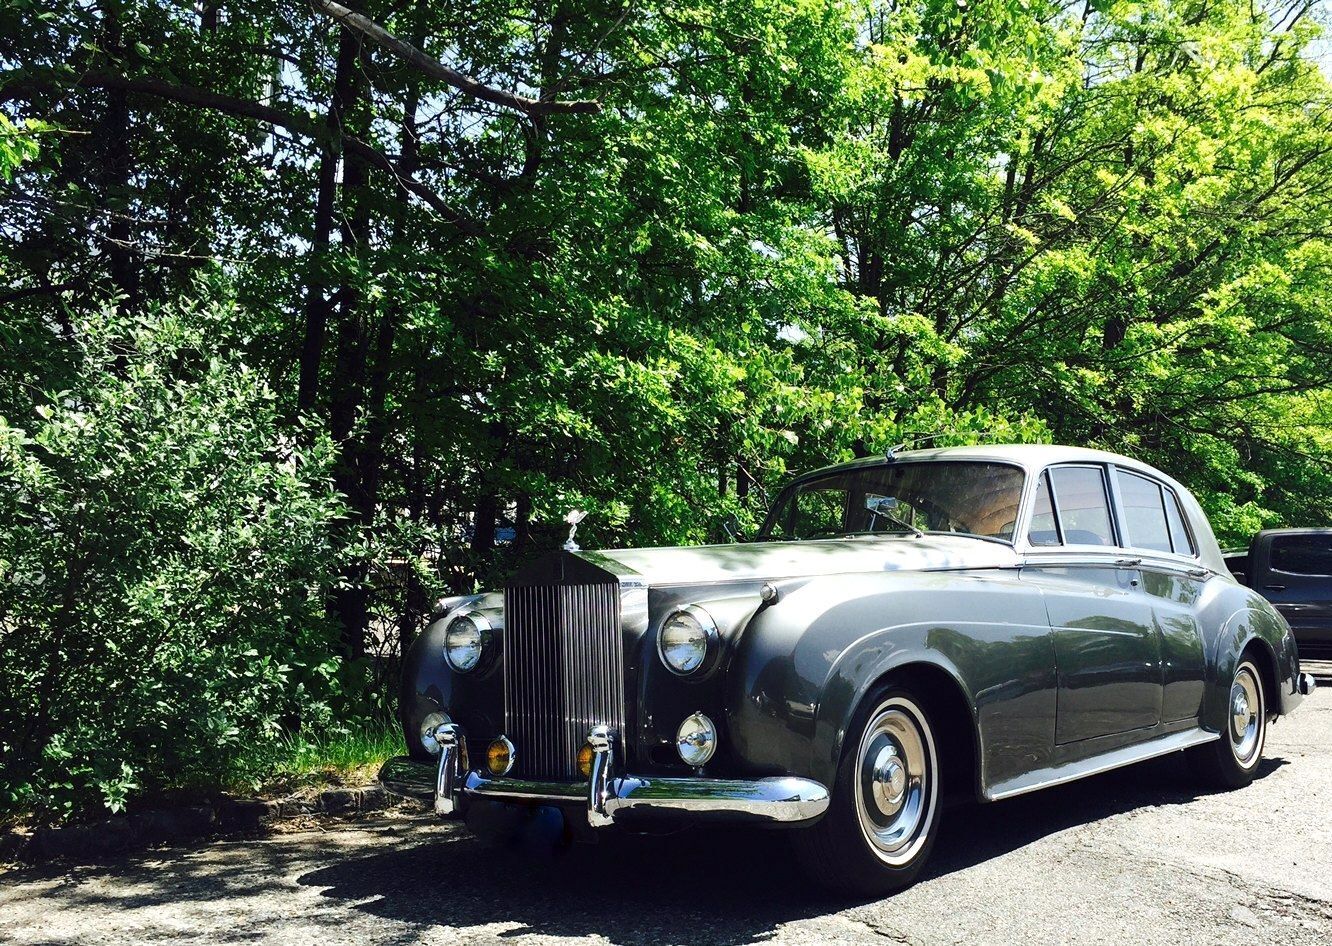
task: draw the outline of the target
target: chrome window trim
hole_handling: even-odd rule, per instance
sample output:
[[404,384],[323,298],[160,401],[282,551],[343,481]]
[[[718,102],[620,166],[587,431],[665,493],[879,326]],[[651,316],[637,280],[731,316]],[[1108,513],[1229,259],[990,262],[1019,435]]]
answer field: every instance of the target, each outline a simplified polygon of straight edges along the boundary
[[1137,546],[1130,544],[1131,535],[1127,521],[1127,508],[1122,495],[1120,476],[1134,476],[1145,481],[1156,488],[1161,512],[1166,528],[1166,537],[1173,550],[1173,541],[1169,534],[1169,523],[1165,508],[1164,485],[1158,480],[1117,464],[1110,464],[1110,479],[1113,485],[1116,513],[1119,520],[1119,533],[1120,547],[1139,553],[1154,553],[1161,554],[1163,550]]
[[[1127,552],[1139,561],[1139,567],[1148,566],[1161,570],[1173,570],[1195,577],[1200,568],[1209,575],[1217,572],[1201,564],[1201,553],[1196,530],[1183,503],[1178,501],[1178,492],[1159,478],[1135,468],[1118,464],[1073,461],[1048,464],[1039,471],[1028,476],[1028,495],[1023,497],[1027,515],[1023,521],[1022,544],[1018,549],[1027,564],[1046,563],[1055,564],[1057,555],[1065,554],[1056,564],[1079,565],[1086,567],[1105,565],[1103,559],[1122,560]],[[1063,543],[1063,524],[1059,509],[1057,490],[1052,474],[1048,479],[1054,516],[1061,546],[1038,546],[1030,543],[1029,536],[1039,481],[1054,470],[1067,467],[1093,468],[1100,471],[1108,502],[1115,545],[1078,545]],[[1192,555],[1149,549],[1140,549],[1123,543],[1127,532],[1121,519],[1122,501],[1119,494],[1116,476],[1121,469],[1125,473],[1147,479],[1162,490],[1163,500],[1166,492],[1175,497],[1183,524],[1195,551]]]

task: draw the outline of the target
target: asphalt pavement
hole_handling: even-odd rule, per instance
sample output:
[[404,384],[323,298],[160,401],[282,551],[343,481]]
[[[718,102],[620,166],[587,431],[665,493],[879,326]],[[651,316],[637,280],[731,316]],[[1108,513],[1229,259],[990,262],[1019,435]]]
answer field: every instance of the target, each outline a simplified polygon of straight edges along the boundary
[[894,897],[870,903],[847,903],[812,889],[795,868],[779,833],[734,831],[692,832],[665,838],[627,839],[560,853],[488,848],[452,826],[402,809],[270,836],[159,850],[94,867],[49,866],[0,874],[0,942],[18,944],[149,944],[158,942],[292,944],[667,944],[820,943],[1115,944],[1332,943],[1332,663],[1311,666],[1323,685],[1294,715],[1273,725],[1259,778],[1245,790],[1222,794],[1198,793],[1181,758],[1166,758],[1009,801],[951,810],[923,881]]

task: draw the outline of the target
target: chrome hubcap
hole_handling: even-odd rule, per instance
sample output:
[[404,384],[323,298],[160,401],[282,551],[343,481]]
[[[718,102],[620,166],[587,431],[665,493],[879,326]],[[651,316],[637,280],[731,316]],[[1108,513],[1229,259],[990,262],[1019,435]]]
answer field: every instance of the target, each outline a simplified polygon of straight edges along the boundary
[[936,802],[936,756],[932,736],[922,713],[907,700],[896,698],[884,703],[872,718],[859,745],[856,773],[856,803],[858,818],[864,835],[879,859],[894,865],[909,863],[924,842]]
[[907,782],[907,771],[898,758],[896,746],[890,744],[883,747],[879,752],[874,764],[872,777],[873,791],[873,801],[882,813],[892,814],[899,810],[904,799]]
[[1246,768],[1255,762],[1261,747],[1262,705],[1258,681],[1251,665],[1241,664],[1231,687],[1231,708],[1230,737],[1235,756],[1240,765]]

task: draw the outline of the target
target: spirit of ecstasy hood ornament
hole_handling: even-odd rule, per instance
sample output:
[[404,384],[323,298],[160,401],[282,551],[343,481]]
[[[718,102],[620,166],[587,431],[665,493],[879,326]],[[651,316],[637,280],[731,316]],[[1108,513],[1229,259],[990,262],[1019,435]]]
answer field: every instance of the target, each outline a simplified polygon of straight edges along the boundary
[[564,550],[569,551],[578,551],[579,547],[575,539],[579,523],[588,515],[586,511],[574,509],[567,514],[564,521],[570,525],[568,537],[563,546]]

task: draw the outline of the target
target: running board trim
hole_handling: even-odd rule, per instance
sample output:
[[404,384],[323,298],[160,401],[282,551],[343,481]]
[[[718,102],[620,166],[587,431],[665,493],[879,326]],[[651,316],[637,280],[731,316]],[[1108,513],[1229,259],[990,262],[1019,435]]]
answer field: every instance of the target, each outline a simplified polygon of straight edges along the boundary
[[1124,747],[1083,760],[1037,770],[1003,782],[984,792],[986,801],[995,801],[1066,783],[1211,742],[1220,738],[1220,734],[1197,728],[1158,737],[1143,743]]

